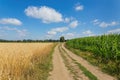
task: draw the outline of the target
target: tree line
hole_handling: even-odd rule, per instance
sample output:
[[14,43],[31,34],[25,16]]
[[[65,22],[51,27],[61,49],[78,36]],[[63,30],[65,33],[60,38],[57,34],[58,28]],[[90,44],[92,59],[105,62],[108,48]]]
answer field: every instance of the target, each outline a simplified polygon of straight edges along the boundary
[[20,40],[8,40],[0,39],[0,42],[65,42],[66,41],[63,35],[62,37],[59,37],[61,38],[57,40],[51,39],[39,40],[26,39]]

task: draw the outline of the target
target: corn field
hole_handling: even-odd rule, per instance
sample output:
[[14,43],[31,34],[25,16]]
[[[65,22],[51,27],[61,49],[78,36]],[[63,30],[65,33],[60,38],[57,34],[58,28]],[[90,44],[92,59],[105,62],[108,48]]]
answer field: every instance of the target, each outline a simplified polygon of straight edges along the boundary
[[110,35],[105,35],[99,36],[89,37],[74,39],[67,41],[66,44],[68,46],[71,48],[77,49],[79,50],[92,52],[94,57],[99,60],[97,61],[100,63],[105,63],[107,67],[109,72],[114,75],[118,75],[116,76],[120,77],[120,34],[108,34]]
[[43,63],[44,63],[44,60],[47,59],[48,55],[50,52],[52,48],[53,44],[51,43],[0,43],[0,80],[35,80],[33,79],[29,79],[30,76],[32,76],[32,74],[35,74],[33,70],[34,70],[36,62]]

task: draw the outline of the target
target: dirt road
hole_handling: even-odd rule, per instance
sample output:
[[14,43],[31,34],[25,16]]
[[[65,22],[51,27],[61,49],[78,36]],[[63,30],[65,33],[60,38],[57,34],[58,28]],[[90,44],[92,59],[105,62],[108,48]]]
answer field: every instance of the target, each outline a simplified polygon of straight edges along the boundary
[[58,45],[57,45],[54,51],[53,56],[53,71],[51,73],[51,77],[50,75],[49,80],[73,80],[71,76],[70,75],[69,71],[67,70],[67,66],[66,68],[63,60],[60,54],[60,52],[58,48]]
[[108,75],[100,71],[100,69],[88,63],[87,61],[80,57],[72,53],[72,52],[65,48],[63,44],[61,45],[57,45],[54,51],[53,56],[53,72],[52,70],[51,75],[48,80],[88,80],[90,79],[86,76],[84,74],[80,68],[74,63],[73,59],[77,62],[81,64],[83,66],[95,76],[96,76],[98,80],[117,80],[111,76]]

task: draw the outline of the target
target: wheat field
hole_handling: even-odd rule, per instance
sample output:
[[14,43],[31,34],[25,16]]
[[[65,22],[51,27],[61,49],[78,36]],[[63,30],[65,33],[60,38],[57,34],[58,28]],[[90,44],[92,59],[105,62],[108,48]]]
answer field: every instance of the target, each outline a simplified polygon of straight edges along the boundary
[[[52,48],[53,44],[54,43],[0,43],[0,80],[23,80],[26,76],[28,77],[27,74],[30,74],[30,69],[31,71],[34,67],[34,63],[36,62],[38,62],[42,63],[44,59],[50,52]],[[29,80],[29,78],[27,78],[28,80]]]

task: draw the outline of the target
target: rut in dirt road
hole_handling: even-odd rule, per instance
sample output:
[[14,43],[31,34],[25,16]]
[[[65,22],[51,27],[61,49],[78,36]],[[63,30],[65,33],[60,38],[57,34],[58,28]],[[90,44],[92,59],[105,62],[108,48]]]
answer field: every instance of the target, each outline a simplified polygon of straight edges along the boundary
[[53,55],[53,71],[51,72],[51,76],[47,79],[50,80],[73,80],[72,76],[71,76],[69,71],[67,70],[67,66],[66,68],[63,60],[60,54],[61,54],[58,48],[58,44],[55,48]]
[[[75,80],[89,80],[89,79],[84,73],[78,65],[79,64],[75,64],[77,63],[70,57],[66,54],[66,51],[65,53],[61,46],[60,45],[59,49],[61,53],[61,55],[67,68],[68,68],[71,74],[74,79]],[[96,80],[96,79],[95,78],[95,80]]]
[[94,75],[99,79],[97,80],[118,80],[113,77],[107,74],[102,72],[99,68],[92,65],[85,60],[79,56],[76,55],[64,47],[64,44],[62,44],[62,47],[68,55],[74,59],[83,66]]

